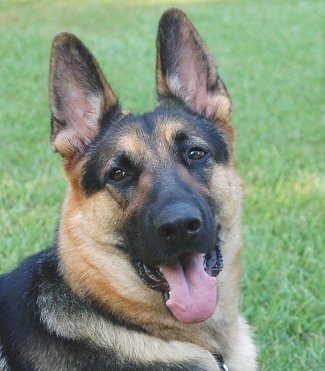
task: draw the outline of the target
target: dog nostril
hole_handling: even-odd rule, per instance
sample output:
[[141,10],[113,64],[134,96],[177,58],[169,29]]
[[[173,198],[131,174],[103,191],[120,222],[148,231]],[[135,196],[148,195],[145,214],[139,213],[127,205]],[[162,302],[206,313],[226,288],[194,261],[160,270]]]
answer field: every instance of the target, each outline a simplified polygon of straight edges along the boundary
[[193,219],[195,220],[188,221],[186,226],[187,230],[187,232],[191,234],[196,233],[200,230],[201,225],[201,221],[197,219]]
[[194,240],[199,237],[200,237],[203,225],[202,215],[199,209],[191,205],[181,203],[177,203],[164,209],[155,217],[153,219],[153,225],[155,229],[156,235],[160,240],[167,244],[180,246]]
[[175,236],[176,232],[174,226],[170,224],[166,224],[161,226],[158,228],[158,233],[160,237],[166,240],[172,240]]
[[202,223],[200,219],[192,219],[188,220],[178,220],[173,223],[166,223],[158,227],[157,231],[160,238],[170,243],[174,243],[179,239],[188,238],[192,239],[196,237],[200,232]]

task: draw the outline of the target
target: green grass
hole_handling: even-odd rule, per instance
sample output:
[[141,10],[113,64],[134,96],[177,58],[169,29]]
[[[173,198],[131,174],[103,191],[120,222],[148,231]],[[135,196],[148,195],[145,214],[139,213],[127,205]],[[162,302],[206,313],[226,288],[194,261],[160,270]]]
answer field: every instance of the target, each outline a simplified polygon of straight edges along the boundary
[[[244,226],[245,249],[243,253],[242,308],[253,326],[260,353],[260,370],[321,370],[325,364],[325,303],[324,299],[325,187],[324,31],[324,6],[321,1],[311,0],[233,1],[182,1],[177,4],[187,12],[214,53],[234,101],[233,121],[237,130],[237,155],[239,171],[245,183]],[[51,241],[58,217],[65,187],[59,156],[51,154],[49,147],[49,115],[47,99],[48,60],[51,40],[56,33],[63,30],[74,32],[86,43],[97,57],[109,81],[127,109],[139,112],[151,109],[155,103],[154,80],[154,41],[158,19],[165,8],[176,3],[160,1],[17,1],[0,1],[0,233],[0,271],[12,269],[24,256],[41,249]]]

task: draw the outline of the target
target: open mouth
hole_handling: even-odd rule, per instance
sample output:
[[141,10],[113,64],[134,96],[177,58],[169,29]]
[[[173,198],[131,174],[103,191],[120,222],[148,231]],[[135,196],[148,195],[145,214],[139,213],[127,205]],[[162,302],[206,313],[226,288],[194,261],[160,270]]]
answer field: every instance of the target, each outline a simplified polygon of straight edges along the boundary
[[223,261],[218,242],[215,248],[212,252],[205,254],[192,252],[180,254],[175,261],[155,267],[147,267],[142,260],[135,260],[134,264],[141,280],[149,287],[162,292],[166,301],[166,305],[173,314],[180,322],[187,323],[201,322],[209,318],[215,310],[217,299],[216,277],[223,268]]

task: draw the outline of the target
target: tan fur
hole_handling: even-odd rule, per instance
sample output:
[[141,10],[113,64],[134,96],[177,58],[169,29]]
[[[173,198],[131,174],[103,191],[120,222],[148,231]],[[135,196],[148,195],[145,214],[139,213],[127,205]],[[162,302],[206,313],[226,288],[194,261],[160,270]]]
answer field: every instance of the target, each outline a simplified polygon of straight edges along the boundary
[[146,155],[146,151],[144,145],[143,147],[144,140],[139,140],[139,136],[141,139],[141,132],[139,133],[134,132],[134,133],[124,136],[121,137],[118,142],[116,146],[118,148],[123,148],[123,149],[130,157],[136,161],[138,159],[143,159]]
[[172,120],[166,118],[165,120],[162,119],[161,121],[157,123],[157,134],[161,139],[161,143],[168,144],[166,145],[171,145],[173,142],[177,133],[183,129],[184,129],[184,123],[181,122],[181,120],[177,120],[171,121]]
[[[104,348],[114,347],[121,356],[121,360],[128,359],[134,361],[146,361],[148,364],[159,361],[166,362],[170,364],[184,361],[184,359],[195,360],[206,367],[206,369],[217,369],[216,362],[206,349],[193,344],[176,341],[166,341],[132,330],[126,332],[124,329],[119,326],[109,323],[102,318],[86,311],[77,315],[73,313],[62,313],[62,317],[58,317],[53,307],[48,309],[50,310],[42,313],[42,322],[50,329],[54,329],[61,336],[74,339],[88,339],[98,346]],[[56,368],[50,368],[47,370],[61,370],[62,366],[58,363]],[[42,360],[38,360],[40,369],[44,370],[41,366],[47,363]],[[30,353],[29,358],[34,358]],[[47,355],[50,359],[51,354]]]

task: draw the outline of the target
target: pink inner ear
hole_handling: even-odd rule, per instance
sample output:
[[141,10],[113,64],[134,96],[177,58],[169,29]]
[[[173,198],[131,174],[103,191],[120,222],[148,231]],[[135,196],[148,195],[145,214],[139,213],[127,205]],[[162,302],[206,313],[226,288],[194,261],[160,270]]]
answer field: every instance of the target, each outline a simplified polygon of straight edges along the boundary
[[180,77],[176,74],[166,79],[171,91],[171,92],[182,100],[194,111],[200,114],[204,114],[209,116],[212,115],[215,110],[215,103],[212,95],[207,91],[206,84],[207,84],[201,74],[192,73],[194,72],[189,69],[181,73]]
[[208,89],[207,72],[199,68],[194,58],[189,58],[188,63],[180,64],[174,74],[165,78],[172,94],[179,98],[194,111],[207,117],[213,118],[224,122],[228,121],[231,108],[231,102],[225,91],[224,93],[217,89],[210,91]]
[[101,98],[100,94],[90,93],[86,94],[82,91],[75,88],[70,90],[66,97],[65,115],[66,119],[69,124],[73,129],[74,135],[77,139],[86,140],[92,140],[97,132],[98,121],[101,110]]
[[98,131],[98,122],[101,111],[101,106],[102,98],[100,94],[90,93],[86,94],[83,90],[72,81],[66,83],[61,91],[62,97],[64,97],[63,105],[64,115],[66,123],[66,127],[58,133],[52,144],[52,150],[59,152],[63,155],[72,151],[82,151],[86,145],[94,139]]
[[173,94],[174,94],[183,100],[195,112],[209,116],[213,116],[216,109],[215,102],[215,94],[208,91],[209,80],[216,79],[216,75],[215,71],[211,71],[209,57],[203,58],[202,50],[197,50],[190,40],[184,43],[174,72],[171,76],[167,77],[167,82]]

